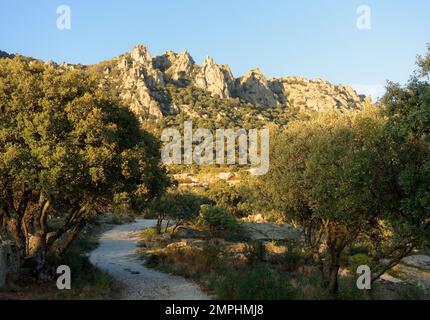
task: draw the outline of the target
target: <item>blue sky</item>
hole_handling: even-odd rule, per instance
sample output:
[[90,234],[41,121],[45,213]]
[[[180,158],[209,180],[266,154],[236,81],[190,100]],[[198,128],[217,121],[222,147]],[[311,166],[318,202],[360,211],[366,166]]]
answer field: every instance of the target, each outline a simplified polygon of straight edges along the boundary
[[[63,61],[88,64],[111,58],[128,51],[136,44],[146,44],[153,55],[161,54],[166,50],[182,51],[188,50],[197,62],[201,63],[206,55],[212,55],[216,62],[229,64],[235,76],[239,76],[248,70],[258,66],[267,77],[298,75],[310,78],[321,77],[331,82],[351,85],[363,92],[379,94],[387,79],[404,83],[415,68],[416,55],[425,52],[426,43],[430,42],[430,0],[401,0],[305,0],[299,1],[277,0],[220,0],[214,1],[192,0],[167,0],[163,1],[131,0],[116,1],[112,0],[18,0],[12,1],[0,0],[0,50],[32,56],[46,60]],[[56,28],[57,7],[63,4],[71,6],[71,30],[60,30]],[[358,5],[369,5],[371,12],[372,30],[359,30],[356,26]]]

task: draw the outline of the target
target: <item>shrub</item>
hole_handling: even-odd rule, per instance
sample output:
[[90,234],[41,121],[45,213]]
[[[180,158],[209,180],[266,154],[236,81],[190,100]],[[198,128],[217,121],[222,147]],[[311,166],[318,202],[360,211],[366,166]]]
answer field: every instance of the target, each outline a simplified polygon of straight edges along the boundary
[[324,282],[323,278],[321,273],[317,271],[311,271],[309,274],[300,276],[299,274],[295,279],[295,285],[298,289],[298,292],[296,298],[302,300],[327,300],[332,298],[327,289],[323,284]]
[[157,231],[155,227],[151,227],[149,228],[145,228],[145,229],[141,231],[140,236],[139,236],[141,241],[151,241],[156,237],[158,237],[158,235]]
[[289,280],[285,274],[280,271],[273,270],[263,265],[259,265],[247,270],[241,270],[225,273],[225,275],[214,280],[215,292],[218,299],[249,300],[282,300],[293,299],[295,295],[295,289],[290,285]]
[[218,233],[224,231],[229,232],[234,231],[237,227],[237,222],[234,216],[228,213],[221,208],[216,206],[209,206],[205,205],[201,207],[199,220],[201,224],[209,228],[212,233]]
[[145,258],[145,264],[150,267],[154,267],[162,270],[186,277],[191,277],[199,279],[202,276],[210,274],[218,270],[222,264],[219,256],[222,250],[216,243],[209,243],[202,248],[198,247],[187,246],[183,247],[179,246],[170,246],[157,252],[154,252]]
[[358,253],[348,258],[348,262],[349,270],[354,274],[355,274],[358,267],[362,265],[370,265],[371,261],[371,258],[367,255],[362,253]]
[[365,295],[367,294],[366,290],[361,290],[357,288],[356,279],[355,277],[343,277],[345,278],[340,278],[339,289],[339,299],[344,300],[360,300],[367,299],[370,297]]
[[201,205],[208,202],[205,199],[187,191],[170,190],[158,199],[154,200],[150,207],[150,210],[156,213],[157,221],[157,230],[160,234],[163,220],[173,220],[175,224],[172,232],[174,233],[179,226],[186,222],[194,219],[198,216]]

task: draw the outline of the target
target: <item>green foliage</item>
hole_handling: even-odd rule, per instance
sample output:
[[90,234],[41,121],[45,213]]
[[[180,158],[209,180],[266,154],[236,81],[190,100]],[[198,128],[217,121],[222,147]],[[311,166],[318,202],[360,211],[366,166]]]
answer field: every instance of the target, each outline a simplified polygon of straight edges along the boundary
[[[27,252],[26,261],[37,259],[37,273],[44,265],[42,251],[49,250],[48,254],[61,254],[67,249],[88,221],[93,219],[98,213],[116,209],[141,210],[150,200],[163,192],[169,181],[160,162],[159,142],[151,135],[141,129],[138,121],[128,108],[121,106],[117,98],[99,87],[99,79],[90,76],[86,71],[52,67],[41,62],[17,58],[0,60],[0,225],[8,227],[0,229],[0,237],[12,239],[19,252]],[[30,234],[41,238],[40,245],[29,249],[25,240]],[[49,231],[50,236],[48,241],[46,235]]]
[[[327,274],[335,274],[334,268],[338,268],[340,256],[346,246],[353,243],[361,232],[379,230],[378,218],[382,218],[386,207],[391,204],[395,195],[386,191],[391,189],[390,164],[390,141],[385,138],[382,130],[384,122],[377,109],[369,108],[360,113],[352,112],[348,113],[328,112],[316,114],[308,120],[292,123],[284,130],[274,135],[271,148],[271,164],[269,172],[263,179],[265,183],[264,192],[269,194],[273,208],[288,213],[288,217],[301,225],[304,229],[309,250],[316,254],[323,241],[327,244],[327,259],[325,259]],[[336,283],[332,282],[332,289],[336,290]]]
[[382,102],[386,105],[389,118],[386,128],[387,133],[396,143],[396,166],[394,171],[398,202],[393,203],[399,217],[395,227],[397,232],[412,235],[418,243],[424,244],[429,241],[430,193],[429,183],[430,179],[430,83],[428,79],[430,60],[430,46],[426,57],[420,57],[418,63],[420,67],[416,75],[414,75],[405,87],[390,82]]
[[429,76],[430,72],[430,42],[427,46],[427,52],[425,56],[418,56],[418,60],[417,63],[420,69],[419,71],[419,75],[423,77]]
[[289,114],[287,110],[283,109],[284,112],[279,112],[278,117],[271,115],[275,110],[268,110],[268,115],[264,117],[260,117],[264,110],[262,107],[253,105],[237,99],[221,99],[218,97],[214,97],[209,93],[190,84],[183,86],[179,86],[171,84],[166,86],[167,94],[170,98],[172,103],[187,109],[188,112],[184,113],[168,115],[165,120],[166,126],[181,126],[185,120],[192,117],[196,127],[213,129],[220,128],[242,128],[249,129],[263,126],[270,121],[276,121],[285,125]]
[[154,200],[149,209],[157,215],[159,232],[160,231],[162,220],[175,220],[176,227],[186,222],[195,219],[199,214],[201,205],[209,202],[204,198],[199,196],[188,191],[182,191],[174,189],[169,191],[160,197]]
[[216,280],[214,285],[216,294],[219,299],[240,300],[288,300],[294,298],[295,294],[295,290],[290,284],[288,277],[282,272],[270,269],[263,265],[258,265],[248,270],[241,270],[227,272]]
[[229,232],[234,231],[237,227],[237,222],[234,216],[228,213],[223,209],[217,206],[213,206],[203,205],[201,208],[200,213],[199,220],[202,225],[209,228],[209,230],[215,234],[219,234],[221,232]]
[[250,214],[252,209],[251,205],[253,202],[252,195],[250,190],[243,186],[236,186],[228,184],[225,180],[221,180],[211,185],[207,193],[208,198],[214,201],[216,205],[221,207],[230,213],[238,217],[242,217]]
[[[427,77],[430,54],[418,60],[421,70],[410,81],[406,87],[394,84],[389,84],[382,108],[367,107],[359,112],[324,112],[310,116],[307,120],[290,123],[285,129],[273,134],[271,149],[271,168],[264,180],[263,194],[267,194],[274,209],[285,212],[288,218],[300,224],[303,228],[309,249],[314,255],[319,256],[318,261],[324,261],[326,277],[332,292],[337,291],[336,270],[340,263],[341,256],[346,248],[359,241],[359,236],[364,236],[369,247],[369,254],[375,262],[384,257],[392,259],[389,268],[418,246],[428,244],[430,224],[430,188],[430,85]],[[387,270],[377,262],[373,270],[376,278]],[[323,242],[327,247],[322,257],[317,250]],[[361,254],[353,259],[371,261]],[[388,119],[382,115],[386,109]]]
[[357,268],[362,265],[366,265],[370,266],[372,262],[372,258],[365,254],[361,253],[358,253],[353,255],[348,258],[348,264],[349,270],[352,274],[356,274]]
[[[351,277],[347,276],[349,277],[342,277],[340,281],[340,285],[338,298],[341,300],[364,300],[369,299],[368,291],[367,293],[366,290],[361,290],[357,288],[356,279],[356,277]],[[355,273],[355,269],[353,273],[354,275]]]
[[90,288],[91,294],[96,296],[99,299],[111,298],[114,286],[114,281],[112,277],[93,266],[89,260],[88,256],[82,253],[88,252],[95,249],[98,244],[96,236],[87,236],[83,237],[79,236],[68,251],[61,257],[55,259],[54,265],[66,265],[70,267],[72,271],[72,289],[76,295],[84,292]]

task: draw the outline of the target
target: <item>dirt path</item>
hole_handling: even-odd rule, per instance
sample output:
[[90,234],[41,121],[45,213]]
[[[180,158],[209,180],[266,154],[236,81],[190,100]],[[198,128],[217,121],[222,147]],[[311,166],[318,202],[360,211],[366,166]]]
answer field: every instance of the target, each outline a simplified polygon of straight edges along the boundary
[[184,278],[163,273],[144,267],[135,253],[138,236],[139,231],[147,227],[155,226],[155,220],[146,220],[140,219],[133,223],[117,226],[110,230],[103,233],[100,239],[100,243],[99,247],[90,253],[90,261],[102,270],[108,273],[125,286],[121,297],[126,300],[205,300],[209,298],[197,285],[186,280]]

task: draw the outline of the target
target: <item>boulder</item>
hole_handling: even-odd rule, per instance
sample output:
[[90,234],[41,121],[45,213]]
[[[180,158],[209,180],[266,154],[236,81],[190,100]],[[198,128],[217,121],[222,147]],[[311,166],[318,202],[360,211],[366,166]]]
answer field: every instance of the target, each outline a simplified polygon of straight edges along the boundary
[[184,227],[178,227],[175,233],[175,237],[180,238],[190,238],[192,239],[197,238],[201,238],[202,236],[202,234],[198,231],[194,230],[190,228]]

